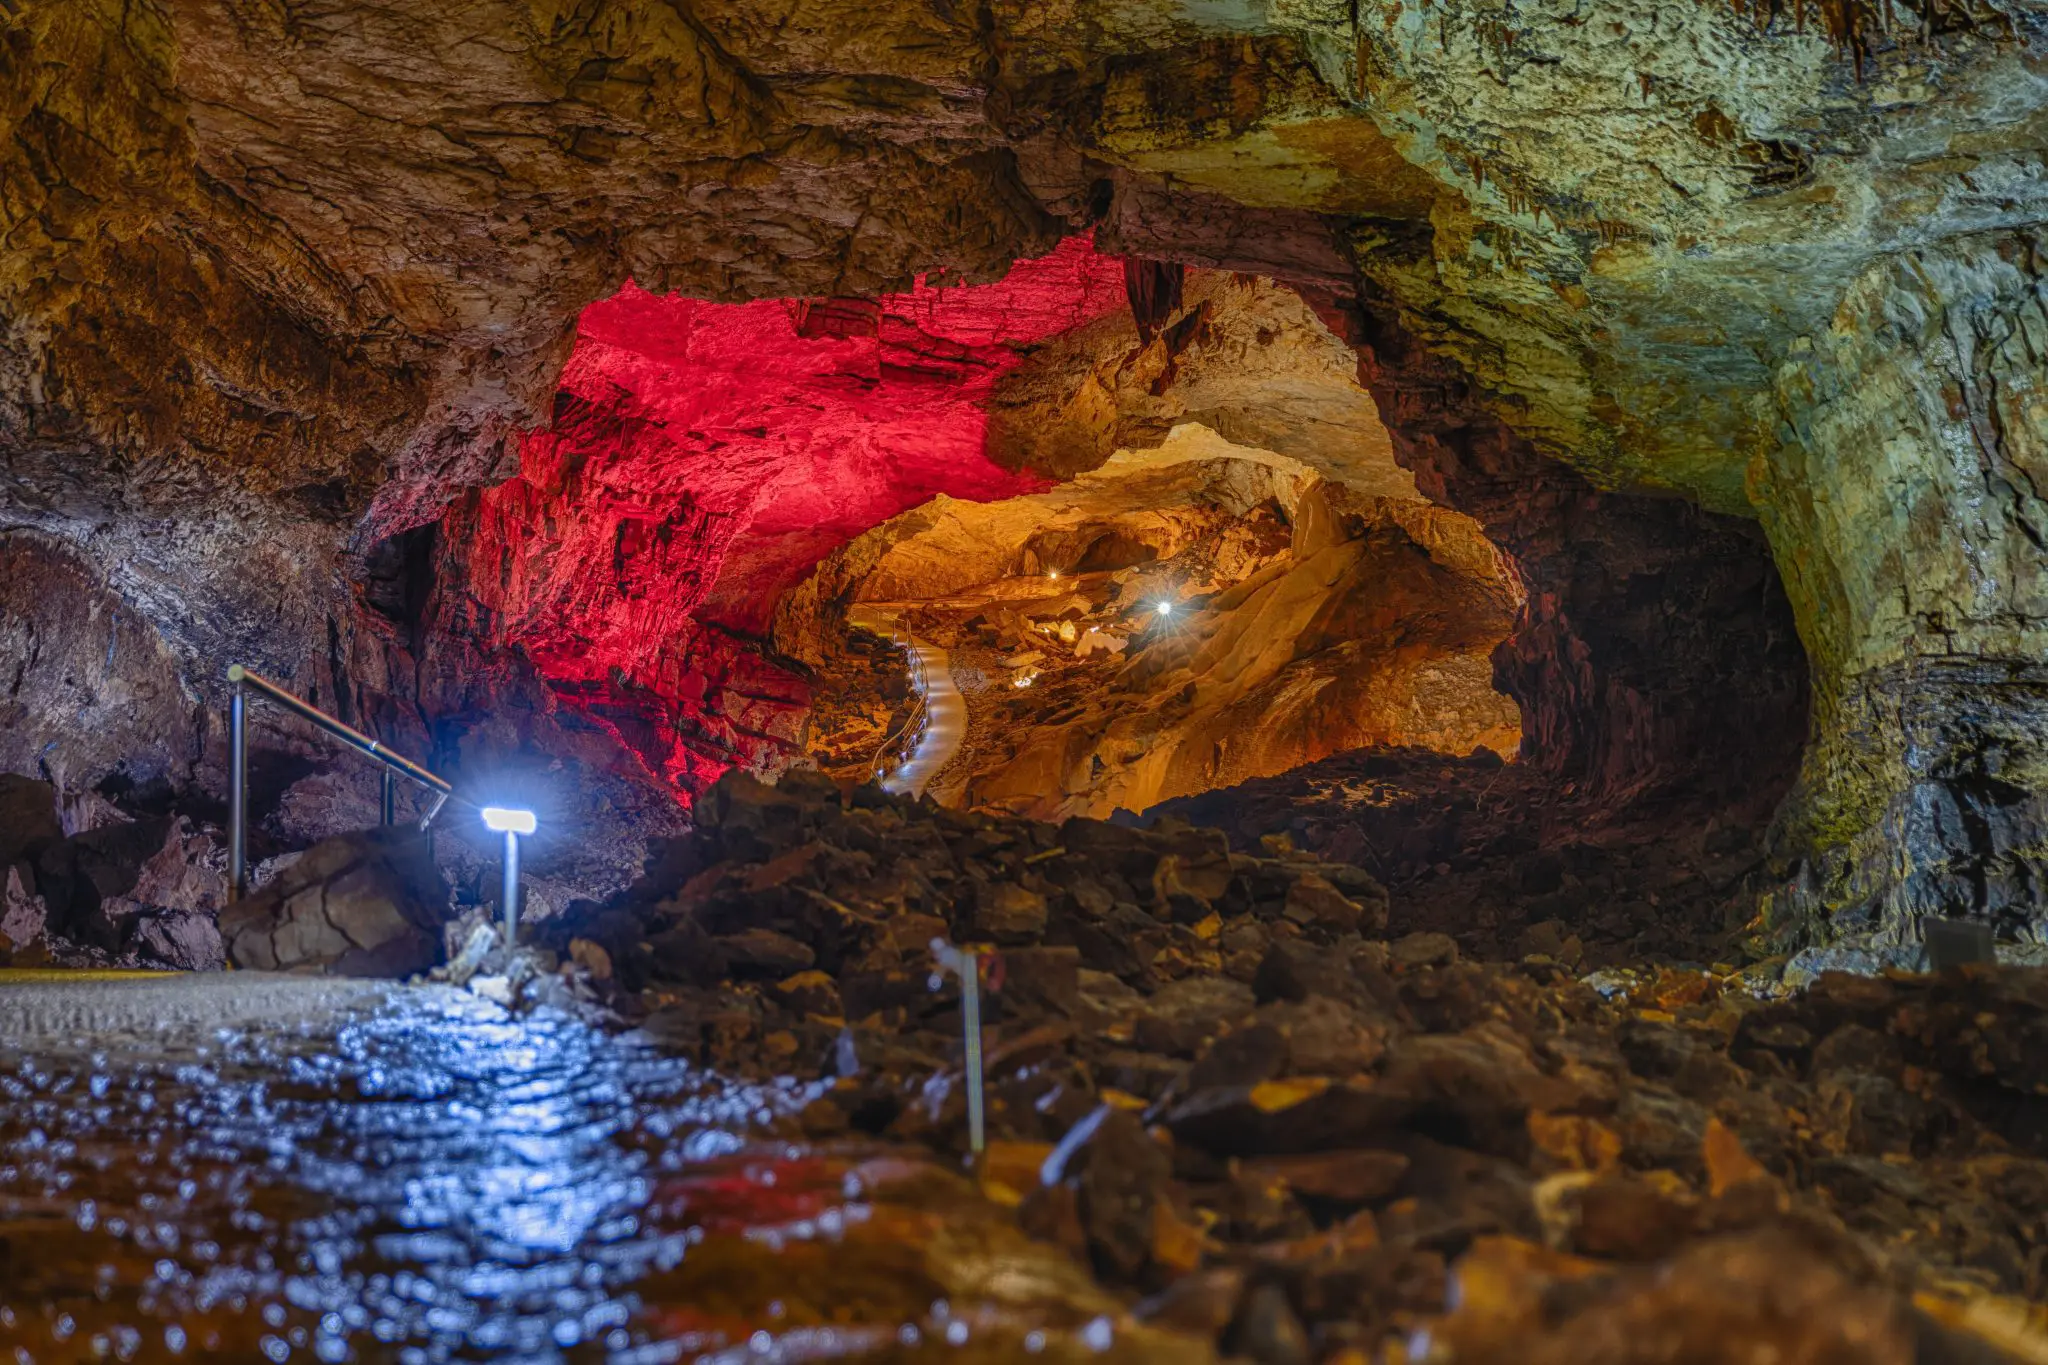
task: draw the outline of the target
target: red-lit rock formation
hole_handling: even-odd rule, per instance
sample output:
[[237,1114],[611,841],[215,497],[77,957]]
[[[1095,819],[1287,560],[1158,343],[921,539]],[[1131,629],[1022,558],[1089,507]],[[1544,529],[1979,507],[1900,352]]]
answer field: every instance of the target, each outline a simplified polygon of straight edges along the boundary
[[1034,345],[1125,305],[1121,263],[1076,239],[990,285],[919,289],[874,300],[719,304],[652,295],[633,287],[586,310],[549,427],[526,437],[519,476],[458,503],[442,526],[444,614],[485,644],[522,650],[555,692],[596,712],[639,711],[643,722],[631,746],[686,798],[735,763],[773,772],[794,755],[808,697],[803,680],[763,657],[760,645],[779,597],[838,545],[936,494],[979,501],[1034,491],[1044,480],[1000,469],[985,456],[988,394]]

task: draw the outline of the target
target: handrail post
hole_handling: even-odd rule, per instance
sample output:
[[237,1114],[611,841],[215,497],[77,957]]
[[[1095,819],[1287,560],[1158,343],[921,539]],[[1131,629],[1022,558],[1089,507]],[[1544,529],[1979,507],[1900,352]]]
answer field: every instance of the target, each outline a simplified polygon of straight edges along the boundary
[[[417,825],[423,833],[454,793],[448,781],[385,747],[384,743],[348,726],[243,665],[233,663],[226,672],[231,687],[229,713],[230,898],[238,901],[247,891],[247,697],[251,690],[381,765],[380,818],[384,827],[397,823],[396,779],[402,776],[426,789],[430,797]],[[458,797],[465,804],[475,804]]]
[[229,706],[229,744],[230,902],[239,902],[245,895],[247,878],[246,701],[240,676],[232,678]]

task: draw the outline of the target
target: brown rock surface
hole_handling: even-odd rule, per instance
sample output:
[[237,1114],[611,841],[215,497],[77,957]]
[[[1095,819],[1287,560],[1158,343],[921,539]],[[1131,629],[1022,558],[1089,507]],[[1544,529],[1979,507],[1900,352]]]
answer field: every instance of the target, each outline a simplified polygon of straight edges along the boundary
[[[1529,599],[1499,666],[1533,760],[1620,799],[1701,776],[1775,800],[1805,722],[1804,644],[1816,682],[1815,743],[1781,832],[1767,947],[1854,943],[1895,958],[1928,914],[1968,915],[2030,945],[2048,728],[2039,680],[2038,231],[2043,205],[2039,6],[1843,5],[1779,10],[1623,0],[1608,11],[1151,5],[811,6],[794,18],[748,1],[571,11],[495,0],[449,13],[344,2],[309,24],[294,9],[172,0],[139,17],[113,0],[15,0],[0,17],[0,531],[33,547],[34,579],[121,613],[111,665],[76,631],[7,733],[67,736],[66,779],[207,784],[205,722],[223,659],[259,664],[390,740],[496,760],[537,743],[572,753],[588,783],[629,804],[656,781],[647,752],[688,765],[640,679],[571,716],[459,586],[435,613],[377,610],[395,540],[435,521],[457,492],[506,478],[522,431],[544,424],[580,310],[624,284],[706,298],[851,299],[933,278],[988,279],[1083,228],[1133,257],[1264,273],[1293,284],[1347,343],[1418,487],[1474,518],[1517,566]],[[1048,350],[1023,417],[1065,405],[1045,467],[1079,468],[1138,429],[1203,411],[1236,440],[1271,414],[1206,390],[1233,353],[1201,354],[1203,287],[1191,287],[1127,374]],[[701,725],[724,763],[739,740],[789,746],[788,698],[741,689]],[[1186,393],[1153,392],[1145,371],[1186,357]],[[729,675],[723,664],[671,680],[677,697]],[[1259,309],[1295,306],[1270,282],[1245,287]]]
[[237,967],[352,976],[401,977],[429,969],[443,957],[442,925],[447,917],[447,888],[433,862],[429,842],[414,831],[397,827],[327,840],[308,850],[261,890],[221,912],[218,922],[228,957]]

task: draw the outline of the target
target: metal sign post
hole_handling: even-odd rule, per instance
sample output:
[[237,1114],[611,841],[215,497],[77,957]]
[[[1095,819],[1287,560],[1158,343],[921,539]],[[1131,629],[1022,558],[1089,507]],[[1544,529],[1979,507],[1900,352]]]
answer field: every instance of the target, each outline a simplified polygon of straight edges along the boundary
[[985,1149],[985,1093],[983,1047],[980,1007],[981,955],[975,950],[958,948],[941,939],[931,940],[931,949],[940,966],[940,974],[934,978],[934,989],[942,974],[950,970],[961,982],[962,1019],[970,1149],[978,1157]]
[[532,834],[538,826],[536,818],[532,811],[488,806],[480,812],[486,828],[503,833],[505,840],[503,866],[503,903],[506,943],[509,947],[516,942],[519,896],[519,838],[521,834]]

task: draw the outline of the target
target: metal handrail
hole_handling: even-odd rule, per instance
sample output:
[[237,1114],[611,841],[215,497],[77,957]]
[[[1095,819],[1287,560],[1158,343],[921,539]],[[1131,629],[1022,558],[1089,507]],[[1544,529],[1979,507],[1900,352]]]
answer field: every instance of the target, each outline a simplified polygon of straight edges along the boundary
[[434,793],[434,798],[418,824],[424,831],[450,799],[472,807],[477,804],[457,795],[448,781],[292,694],[248,667],[236,663],[226,670],[232,688],[229,711],[230,748],[229,773],[231,900],[240,901],[247,890],[247,783],[246,691],[252,690],[384,766],[380,813],[384,825],[396,824],[395,776],[403,776]]
[[929,721],[928,703],[921,696],[902,726],[885,739],[878,749],[871,770],[876,779],[883,777],[891,766],[891,754],[902,753],[905,761],[922,740]]

